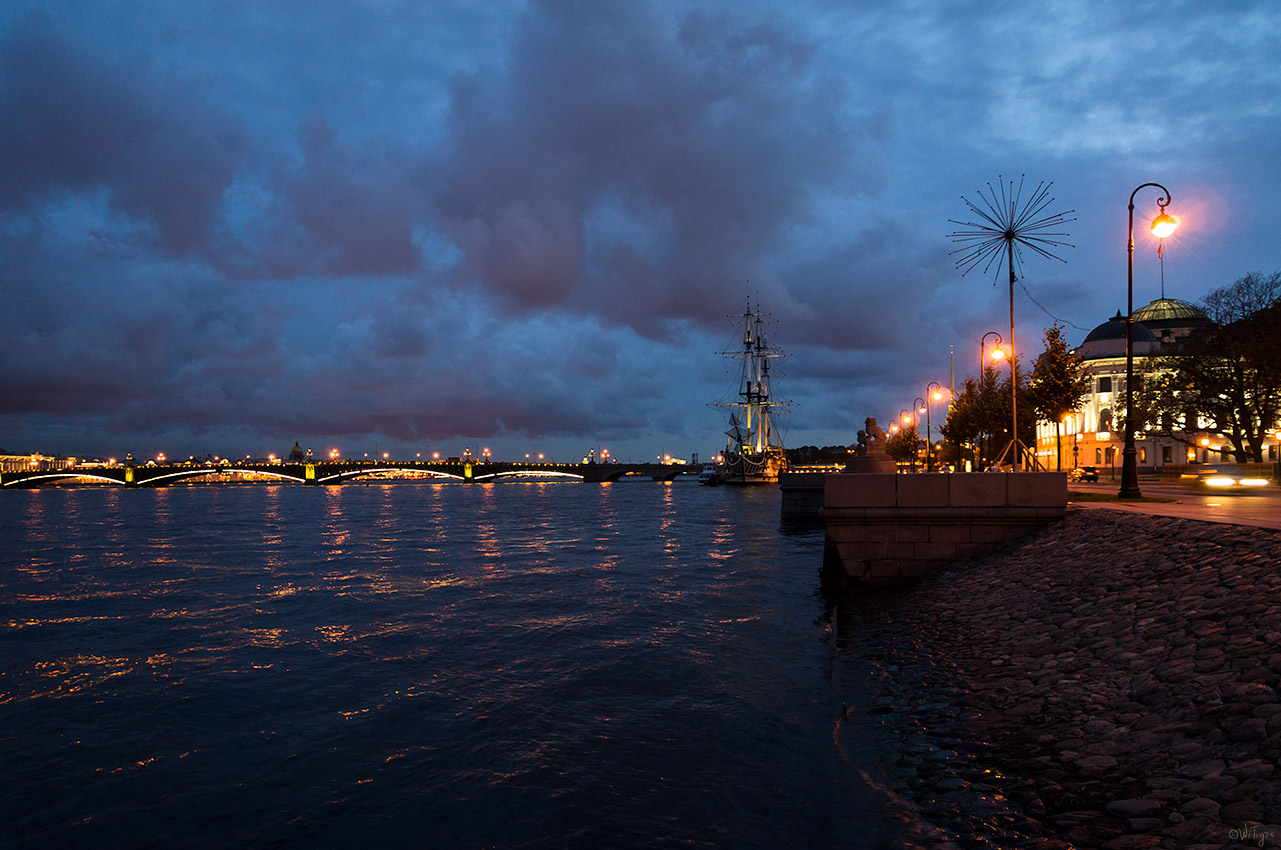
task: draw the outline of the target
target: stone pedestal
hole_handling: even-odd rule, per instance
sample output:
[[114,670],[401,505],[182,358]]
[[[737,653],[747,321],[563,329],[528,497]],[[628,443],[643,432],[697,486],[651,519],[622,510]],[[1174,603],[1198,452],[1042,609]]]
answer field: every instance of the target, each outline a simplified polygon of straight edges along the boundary
[[1005,543],[1064,516],[1067,502],[1067,475],[1062,472],[893,474],[889,473],[833,474],[824,476],[824,501],[818,515],[827,527],[821,578],[823,591],[838,593],[857,588],[881,587],[916,579],[954,561],[985,554]]

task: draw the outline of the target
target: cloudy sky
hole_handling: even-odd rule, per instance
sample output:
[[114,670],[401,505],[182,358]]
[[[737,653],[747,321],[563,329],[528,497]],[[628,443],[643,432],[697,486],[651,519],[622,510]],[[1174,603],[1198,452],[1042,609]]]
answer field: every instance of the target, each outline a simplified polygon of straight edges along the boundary
[[[1165,246],[1165,294],[1192,301],[1248,272],[1281,269],[1273,225],[1281,199],[1281,10],[1275,0],[1225,3],[985,0],[645,2],[641,0],[253,0],[15,1],[0,10],[0,449],[78,454],[266,454],[294,445],[346,453],[490,450],[500,458],[538,450],[566,460],[604,446],[617,458],[714,453],[724,443],[720,401],[735,377],[717,353],[736,342],[731,317],[751,298],[773,316],[773,340],[788,352],[775,391],[794,400],[787,445],[850,443],[864,416],[891,418],[934,380],[947,384],[953,349],[958,382],[976,369],[981,334],[1008,330],[1008,287],[993,270],[959,274],[949,235],[990,181],[1052,182],[1050,212],[1071,212],[1061,262],[1026,254],[1015,302],[1017,347],[1034,355],[1047,325],[1062,319],[1074,342],[1125,304],[1127,202],[1134,187],[1151,180],[1168,186],[1183,227]],[[1159,296],[1161,268],[1147,226],[1161,193],[1146,188],[1137,197],[1136,307]]]

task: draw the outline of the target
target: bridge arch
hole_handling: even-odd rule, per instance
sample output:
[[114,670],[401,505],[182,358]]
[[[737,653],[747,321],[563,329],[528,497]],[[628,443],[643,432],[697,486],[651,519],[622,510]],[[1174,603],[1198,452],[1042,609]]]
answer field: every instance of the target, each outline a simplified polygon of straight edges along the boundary
[[37,487],[42,483],[48,483],[55,480],[86,479],[117,485],[123,483],[120,479],[98,474],[90,473],[82,470],[78,471],[59,470],[36,474],[28,475],[16,480],[4,480],[2,485],[4,488],[23,489]]
[[404,473],[414,473],[420,475],[426,475],[432,478],[463,481],[465,477],[435,469],[427,469],[411,467],[387,466],[380,467],[347,469],[328,475],[318,475],[315,480],[319,484],[336,484],[342,481],[377,473],[395,472]]
[[495,472],[483,475],[474,475],[472,480],[476,482],[491,481],[500,478],[557,478],[581,481],[585,477],[581,474],[565,472],[555,470],[533,469],[514,469]]

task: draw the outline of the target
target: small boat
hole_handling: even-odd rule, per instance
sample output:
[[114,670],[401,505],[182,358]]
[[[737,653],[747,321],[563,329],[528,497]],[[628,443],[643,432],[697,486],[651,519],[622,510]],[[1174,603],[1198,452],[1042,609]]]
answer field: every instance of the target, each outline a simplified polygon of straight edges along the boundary
[[707,464],[703,466],[698,478],[699,483],[708,486],[718,486],[725,482],[725,473],[717,464]]

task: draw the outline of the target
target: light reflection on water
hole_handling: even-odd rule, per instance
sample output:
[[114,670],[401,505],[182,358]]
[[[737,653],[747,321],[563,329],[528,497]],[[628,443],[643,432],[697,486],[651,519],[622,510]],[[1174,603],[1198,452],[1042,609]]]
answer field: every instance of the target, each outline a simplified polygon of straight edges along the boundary
[[877,847],[886,835],[854,773],[833,751],[831,729],[843,698],[830,688],[831,647],[815,588],[822,533],[779,534],[777,493],[630,482],[600,486],[575,483],[190,486],[163,490],[83,489],[6,493],[0,531],[0,754],[11,790],[0,802],[0,844],[10,847],[138,845],[201,847],[501,846],[506,847]]

